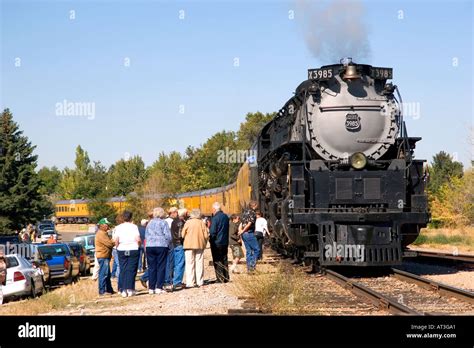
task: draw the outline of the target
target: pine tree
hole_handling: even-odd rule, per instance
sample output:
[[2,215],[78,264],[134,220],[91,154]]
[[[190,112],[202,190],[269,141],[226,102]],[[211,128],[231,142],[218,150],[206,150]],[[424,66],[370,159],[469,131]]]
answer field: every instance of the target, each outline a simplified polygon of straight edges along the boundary
[[53,211],[51,203],[41,194],[41,183],[35,170],[37,163],[37,156],[33,154],[35,148],[19,128],[16,122],[13,121],[13,117],[9,109],[5,109],[0,116],[0,234],[8,233],[12,229],[17,229],[28,223],[34,223],[38,220],[50,215]]

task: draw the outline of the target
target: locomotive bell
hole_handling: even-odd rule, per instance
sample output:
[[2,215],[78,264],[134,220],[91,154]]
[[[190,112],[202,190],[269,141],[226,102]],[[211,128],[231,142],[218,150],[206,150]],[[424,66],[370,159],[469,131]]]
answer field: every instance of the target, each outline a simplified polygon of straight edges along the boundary
[[356,66],[352,64],[350,64],[346,66],[345,72],[343,76],[343,79],[347,79],[350,80],[355,79],[359,79],[361,76],[358,74]]

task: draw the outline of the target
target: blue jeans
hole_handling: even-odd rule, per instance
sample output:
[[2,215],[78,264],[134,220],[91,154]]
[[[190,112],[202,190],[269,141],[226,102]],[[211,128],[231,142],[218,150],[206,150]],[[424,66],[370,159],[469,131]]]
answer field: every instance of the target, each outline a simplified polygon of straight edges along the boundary
[[174,249],[172,248],[167,249],[169,250],[167,256],[166,263],[165,280],[165,284],[172,284],[173,282],[174,259]]
[[140,246],[139,249],[139,257],[138,266],[138,270],[143,270],[143,258],[144,250],[143,246]]
[[120,270],[119,259],[118,254],[116,248],[113,248],[112,250],[112,254],[114,261],[113,263],[111,276],[119,278]]
[[174,268],[173,285],[175,286],[181,284],[183,279],[185,268],[185,255],[184,250],[182,245],[181,245],[174,247]]
[[147,267],[147,268],[143,274],[143,275],[139,278],[145,282],[147,282],[149,279],[149,267]]
[[170,248],[164,247],[146,247],[147,261],[148,267],[149,283],[148,288],[151,290],[162,289],[165,281],[165,277],[166,259]]
[[242,234],[242,239],[244,243],[246,251],[246,258],[247,268],[250,272],[251,271],[255,269],[257,259],[259,255],[259,247],[258,242],[253,231],[248,231]]
[[137,248],[137,250],[129,250],[129,256],[125,255],[125,251],[118,251],[119,260],[120,264],[120,274],[118,282],[119,291],[131,290],[135,290],[135,278],[137,273],[139,252]]
[[110,258],[98,258],[99,268],[99,277],[98,282],[99,290],[99,294],[109,293],[113,293],[113,289],[111,283],[110,263]]

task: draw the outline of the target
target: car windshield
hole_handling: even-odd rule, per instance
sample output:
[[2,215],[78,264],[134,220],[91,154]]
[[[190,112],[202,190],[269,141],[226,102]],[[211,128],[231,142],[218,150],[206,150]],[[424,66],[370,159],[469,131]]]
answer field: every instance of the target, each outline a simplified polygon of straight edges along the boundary
[[44,236],[45,235],[50,234],[55,234],[55,231],[51,230],[47,230],[43,231]]
[[93,246],[95,243],[95,236],[89,236],[88,239],[88,245],[89,245]]
[[47,257],[48,255],[55,256],[62,256],[67,255],[67,249],[65,245],[48,245],[46,246],[42,246],[38,248],[43,256]]

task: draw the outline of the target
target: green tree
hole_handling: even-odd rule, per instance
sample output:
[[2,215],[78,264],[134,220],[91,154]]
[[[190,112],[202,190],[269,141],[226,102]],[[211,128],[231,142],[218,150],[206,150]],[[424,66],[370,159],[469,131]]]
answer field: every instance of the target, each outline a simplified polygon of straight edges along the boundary
[[440,189],[442,185],[448,182],[453,178],[461,178],[463,175],[463,167],[462,163],[453,160],[453,159],[447,152],[441,151],[433,157],[433,161],[431,166],[429,168],[429,182],[428,189],[431,194],[435,196],[438,194]]
[[86,197],[94,198],[103,195],[107,195],[107,169],[98,161],[94,161],[94,165],[90,167],[87,173],[86,182],[86,187],[84,190]]
[[184,184],[189,178],[189,169],[186,162],[186,157],[180,153],[175,151],[170,152],[172,153],[166,154],[163,152],[159,154],[158,158],[150,167],[148,176],[154,183],[155,188],[158,184],[158,178],[159,180],[159,187],[166,193],[172,193],[170,194],[181,192]]
[[107,188],[110,195],[115,196],[125,196],[134,191],[135,187],[142,184],[146,178],[145,164],[140,156],[135,156],[127,160],[122,159],[118,161],[109,168],[107,179]]
[[74,174],[74,181],[75,187],[74,194],[74,198],[94,198],[90,194],[89,188],[90,182],[89,176],[91,169],[90,159],[87,153],[79,144],[76,149],[75,167]]
[[38,176],[41,183],[41,188],[40,190],[42,194],[48,195],[52,195],[58,193],[59,189],[59,185],[61,180],[62,175],[60,170],[54,166],[50,168],[46,167],[41,168],[38,172]]
[[75,197],[76,185],[74,174],[74,170],[67,168],[65,168],[62,173],[62,177],[60,182],[59,185],[59,192],[63,199],[72,199]]
[[432,221],[435,226],[456,227],[470,225],[474,225],[474,171],[471,169],[464,173],[463,177],[459,177],[455,176],[440,186],[436,196],[432,199],[431,203]]
[[126,196],[127,202],[127,206],[126,210],[132,212],[133,216],[133,221],[138,225],[142,219],[146,219],[147,217],[147,206],[144,198],[142,193],[136,194],[138,193],[131,193]]
[[211,188],[226,185],[232,181],[241,165],[246,159],[246,151],[239,151],[235,132],[220,131],[207,140],[200,148],[188,151],[187,164],[187,175],[183,187],[185,191]]
[[52,206],[41,192],[41,182],[35,170],[37,163],[37,156],[32,154],[35,148],[19,128],[12,115],[9,109],[5,109],[0,116],[0,229],[0,233],[5,233],[9,229],[19,228],[23,225],[27,223],[35,222],[45,216],[50,216],[53,211]]
[[59,192],[64,199],[95,198],[106,193],[107,181],[107,169],[98,161],[91,164],[88,154],[80,145],[76,149],[75,168],[73,169],[65,168],[62,174],[62,178],[59,184]]
[[90,213],[90,219],[92,223],[96,223],[102,218],[107,218],[110,222],[114,223],[118,213],[114,207],[110,204],[108,204],[108,198],[104,196],[100,196],[90,200],[88,204],[88,209]]

